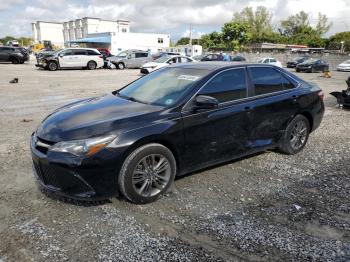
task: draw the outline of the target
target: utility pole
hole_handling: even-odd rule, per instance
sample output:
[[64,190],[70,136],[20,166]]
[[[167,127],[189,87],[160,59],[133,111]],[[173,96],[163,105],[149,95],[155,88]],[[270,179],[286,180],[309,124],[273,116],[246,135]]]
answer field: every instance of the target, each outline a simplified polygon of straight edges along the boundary
[[190,35],[189,39],[190,37],[189,44],[191,47],[192,45],[192,25],[190,25]]

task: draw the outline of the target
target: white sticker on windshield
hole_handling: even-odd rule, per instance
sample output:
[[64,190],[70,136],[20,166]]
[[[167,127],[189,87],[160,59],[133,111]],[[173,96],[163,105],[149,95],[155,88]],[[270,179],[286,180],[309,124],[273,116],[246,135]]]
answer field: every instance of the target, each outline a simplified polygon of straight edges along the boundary
[[177,78],[180,80],[193,81],[195,81],[199,79],[199,76],[187,75],[181,75]]
[[167,99],[165,102],[166,105],[171,105],[173,103],[173,99]]

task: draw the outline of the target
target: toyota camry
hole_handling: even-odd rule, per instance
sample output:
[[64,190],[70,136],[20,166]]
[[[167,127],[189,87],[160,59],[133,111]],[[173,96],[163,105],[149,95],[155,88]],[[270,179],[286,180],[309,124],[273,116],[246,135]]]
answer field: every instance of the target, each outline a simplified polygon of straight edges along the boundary
[[35,177],[40,187],[55,195],[81,200],[98,200],[107,199],[120,194],[134,203],[148,203],[156,200],[170,188],[175,178],[194,171],[269,149],[277,149],[283,153],[292,155],[301,151],[307,143],[309,134],[320,125],[324,113],[323,92],[316,85],[306,82],[281,68],[266,64],[245,64],[214,62],[203,62],[174,65],[156,71],[138,79],[119,90],[102,96],[85,99],[61,107],[46,117],[31,137],[31,148]]

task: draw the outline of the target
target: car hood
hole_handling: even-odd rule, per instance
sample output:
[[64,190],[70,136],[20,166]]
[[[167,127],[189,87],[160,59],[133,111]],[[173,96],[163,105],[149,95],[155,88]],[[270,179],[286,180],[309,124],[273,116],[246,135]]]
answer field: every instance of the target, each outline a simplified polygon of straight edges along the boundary
[[142,67],[157,67],[166,65],[168,64],[163,63],[151,62],[147,62],[149,63],[145,63]]
[[342,63],[337,66],[339,66],[350,67],[350,63]]
[[122,60],[126,58],[125,57],[121,57],[113,56],[112,57],[108,57],[107,60],[113,62],[117,62]]
[[82,100],[65,106],[58,109],[51,114],[42,122],[37,131],[38,137],[48,141],[55,142],[75,140],[101,136],[107,134],[117,134],[127,129],[132,129],[143,125],[152,121],[152,117],[157,115],[153,113],[161,111],[162,107],[138,103],[123,99],[112,94],[109,94],[104,96]]

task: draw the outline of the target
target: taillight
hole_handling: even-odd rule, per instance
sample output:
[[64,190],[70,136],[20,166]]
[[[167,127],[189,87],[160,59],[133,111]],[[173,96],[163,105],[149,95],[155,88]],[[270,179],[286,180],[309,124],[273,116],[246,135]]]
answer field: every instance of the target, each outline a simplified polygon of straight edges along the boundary
[[103,59],[103,55],[98,55],[100,56],[98,57]]
[[321,101],[324,101],[324,92],[322,90],[318,92],[318,96],[320,97]]

